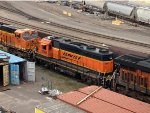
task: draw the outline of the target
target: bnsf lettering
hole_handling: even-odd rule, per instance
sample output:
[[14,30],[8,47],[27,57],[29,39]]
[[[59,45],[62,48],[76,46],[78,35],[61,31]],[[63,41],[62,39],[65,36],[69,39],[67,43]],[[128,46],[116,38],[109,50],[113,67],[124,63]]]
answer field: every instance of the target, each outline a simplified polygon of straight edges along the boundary
[[72,58],[76,60],[79,60],[81,57],[68,53],[64,52],[63,54],[63,58],[68,57]]

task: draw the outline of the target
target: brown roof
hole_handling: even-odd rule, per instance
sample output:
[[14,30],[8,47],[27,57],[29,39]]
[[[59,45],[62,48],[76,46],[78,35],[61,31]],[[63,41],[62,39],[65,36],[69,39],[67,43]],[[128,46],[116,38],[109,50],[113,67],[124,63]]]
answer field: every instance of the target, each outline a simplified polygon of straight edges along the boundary
[[98,88],[98,86],[87,86],[89,87],[82,88],[76,91],[69,92],[58,96],[58,100],[59,99],[72,105],[75,106],[79,107],[79,108],[84,110],[88,112],[97,113],[150,113],[150,104],[145,103],[129,97],[116,93],[106,89],[102,88],[95,93],[84,101],[78,105],[77,104],[77,103],[89,94]]

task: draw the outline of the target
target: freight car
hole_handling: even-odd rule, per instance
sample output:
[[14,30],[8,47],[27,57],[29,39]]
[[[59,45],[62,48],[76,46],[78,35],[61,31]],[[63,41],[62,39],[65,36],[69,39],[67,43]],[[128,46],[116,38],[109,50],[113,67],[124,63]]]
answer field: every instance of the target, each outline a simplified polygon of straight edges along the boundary
[[66,39],[58,37],[53,37],[49,36],[47,37],[42,39],[39,44],[38,51],[36,55],[37,61],[45,62],[48,65],[50,65],[57,70],[61,71],[62,72],[72,74],[73,76],[77,76],[81,78],[84,81],[88,81],[89,83],[102,84],[104,85],[109,84],[110,86],[111,79],[106,81],[107,77],[111,77],[111,76],[113,72],[113,53],[108,50],[103,48],[99,48],[82,43],[73,41]]
[[11,25],[2,24],[1,22],[0,29],[0,40],[1,44],[2,44],[8,47],[9,48],[9,52],[11,52],[12,53],[23,57],[28,56],[29,58],[32,57],[32,53],[36,47],[38,43],[39,39],[37,31],[30,29],[22,29],[15,27]]
[[135,11],[135,20],[138,22],[149,24],[150,24],[150,9],[149,8],[137,7]]
[[150,95],[150,58],[143,57],[139,56],[131,55],[122,55],[124,56],[120,56],[115,59],[115,63],[120,66],[119,73],[120,76],[118,76],[117,83],[118,84],[123,86],[127,89],[126,90],[130,89],[141,92],[145,93]]
[[[93,11],[98,12],[104,13],[104,8],[103,7],[105,3],[106,2],[101,0],[101,1],[94,0],[90,1],[92,0],[86,0],[84,3],[84,5],[83,10],[90,13],[94,13],[95,12]],[[86,5],[85,6],[85,4],[86,4]]]
[[[100,12],[106,13],[106,14],[120,17],[125,19],[129,19],[128,20],[142,24],[146,24],[149,25],[150,23],[150,8],[148,7],[140,7],[136,5],[131,4],[127,2],[120,2],[114,1],[116,2],[110,1],[93,1],[94,3],[87,1],[84,2],[89,6],[90,3],[92,8],[93,6],[94,8],[93,4],[94,5],[100,9],[98,10],[102,10]],[[90,9],[93,10],[93,8]]]

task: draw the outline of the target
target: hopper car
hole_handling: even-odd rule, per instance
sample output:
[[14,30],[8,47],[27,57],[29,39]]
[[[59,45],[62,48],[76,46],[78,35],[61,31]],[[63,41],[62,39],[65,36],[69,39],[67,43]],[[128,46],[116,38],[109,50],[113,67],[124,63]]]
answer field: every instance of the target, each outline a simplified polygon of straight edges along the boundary
[[123,18],[129,20],[133,22],[136,22],[142,24],[149,25],[150,23],[150,7],[141,7],[137,5],[130,4],[127,2],[107,1],[85,1],[85,4],[87,4],[83,7],[87,8],[87,7],[91,10],[88,12],[96,11],[108,14],[109,15],[111,15]]

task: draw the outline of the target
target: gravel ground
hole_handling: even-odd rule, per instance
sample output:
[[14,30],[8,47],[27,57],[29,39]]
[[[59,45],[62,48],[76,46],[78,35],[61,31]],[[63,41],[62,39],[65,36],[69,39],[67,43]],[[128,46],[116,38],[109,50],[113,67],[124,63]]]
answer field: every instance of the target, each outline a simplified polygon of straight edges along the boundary
[[[76,80],[74,80],[71,78],[61,74],[55,73],[57,72],[49,71],[51,70],[44,68],[46,67],[36,66],[36,83],[37,81],[36,85],[38,84],[40,87],[41,83],[41,82],[46,83],[47,83],[47,81],[53,82],[52,83],[52,88],[54,88],[58,89],[63,92],[66,92],[78,89],[78,88],[86,86],[85,84],[81,83]],[[44,80],[41,79],[44,77]]]
[[[34,113],[34,108],[38,105],[47,102],[49,102],[51,98],[48,98],[48,97],[44,95],[44,96],[39,94],[38,91],[41,87],[42,84],[46,84],[48,82],[46,81],[51,81],[53,85],[52,84],[52,88],[56,88],[63,92],[66,92],[78,89],[78,88],[86,86],[86,85],[76,81],[68,77],[66,77],[54,72],[52,72],[49,70],[45,68],[38,66],[36,66],[36,82],[34,83],[23,83],[19,86],[10,86],[10,89],[12,90],[8,90],[4,92],[0,92],[0,106],[2,106],[8,109],[10,109],[17,112],[18,113]],[[40,78],[45,78],[44,80]]]

